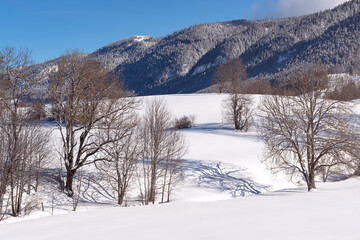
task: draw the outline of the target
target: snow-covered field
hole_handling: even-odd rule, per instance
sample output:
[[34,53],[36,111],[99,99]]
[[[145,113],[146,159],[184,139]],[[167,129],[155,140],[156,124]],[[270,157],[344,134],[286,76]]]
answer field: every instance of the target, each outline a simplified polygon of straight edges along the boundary
[[[360,239],[360,231],[358,220],[360,213],[360,180],[354,178],[339,182],[317,183],[317,190],[308,193],[305,186],[301,187],[289,182],[283,174],[273,176],[261,162],[263,144],[254,127],[247,133],[236,132],[222,122],[221,111],[221,102],[227,95],[209,94],[199,95],[175,95],[163,96],[175,116],[196,115],[195,128],[183,131],[189,144],[189,150],[185,157],[186,165],[186,180],[174,193],[172,203],[146,206],[130,203],[131,207],[116,207],[111,195],[100,191],[100,187],[90,183],[77,212],[71,212],[71,201],[67,201],[61,194],[56,193],[63,201],[56,204],[55,213],[66,213],[50,216],[50,203],[55,193],[45,193],[44,199],[45,211],[34,212],[30,216],[19,218],[10,218],[0,225],[0,239],[118,239],[283,239]],[[101,195],[107,204],[99,204],[91,197]],[[254,95],[255,105],[259,101],[259,97]],[[145,102],[153,97],[145,97]]]

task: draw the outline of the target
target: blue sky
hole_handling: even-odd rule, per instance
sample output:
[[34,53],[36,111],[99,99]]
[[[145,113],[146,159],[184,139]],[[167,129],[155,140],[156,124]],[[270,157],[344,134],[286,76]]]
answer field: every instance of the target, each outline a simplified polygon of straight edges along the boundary
[[169,0],[99,0],[0,0],[0,27],[1,31],[0,47],[9,45],[17,47],[26,47],[30,49],[35,62],[41,62],[45,60],[57,57],[67,49],[77,48],[84,52],[91,52],[109,43],[134,35],[140,35],[163,36],[191,25],[208,22],[226,21],[237,19],[258,19],[270,17],[276,17],[293,16],[316,11],[320,9],[330,8],[347,0],[183,0],[179,1]]

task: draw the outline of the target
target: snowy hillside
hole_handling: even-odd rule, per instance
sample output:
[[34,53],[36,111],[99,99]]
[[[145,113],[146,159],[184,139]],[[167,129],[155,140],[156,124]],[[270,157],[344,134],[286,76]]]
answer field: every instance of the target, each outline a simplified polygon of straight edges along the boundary
[[[51,202],[54,197],[54,193],[42,191],[39,196],[44,204],[44,211],[36,211],[25,217],[6,219],[0,226],[0,239],[53,239],[156,239],[162,238],[171,239],[340,239],[360,239],[360,230],[357,225],[360,214],[360,179],[350,179],[338,182],[317,183],[317,190],[308,193],[306,186],[299,186],[292,183],[282,174],[272,175],[261,162],[262,156],[263,144],[256,130],[256,117],[253,127],[246,133],[236,131],[222,121],[221,107],[225,94],[204,94],[200,95],[172,95],[162,96],[175,116],[196,115],[195,126],[187,130],[182,130],[189,146],[189,151],[185,156],[186,180],[176,188],[171,203],[141,206],[133,199],[138,193],[133,191],[128,197],[128,207],[116,207],[116,200],[110,193],[103,191],[91,174],[95,169],[87,168],[86,188],[79,205],[78,212],[71,212],[71,201],[61,193],[56,193],[57,203],[55,207]],[[260,100],[260,96],[253,96],[255,108]],[[143,97],[144,103],[155,97]],[[58,136],[54,130],[54,145]],[[52,204],[54,208],[55,216],[51,216]],[[54,157],[55,167],[59,160]]]
[[[266,79],[282,83],[287,81],[288,75],[306,67],[308,64],[320,61],[335,73],[348,72],[350,67],[354,67],[358,55],[354,51],[359,44],[360,30],[360,0],[351,0],[333,9],[298,17],[277,19],[269,19],[252,21],[246,20],[197,24],[162,37],[134,36],[111,43],[87,55],[87,58],[99,61],[117,73],[121,73],[121,80],[125,80],[127,86],[139,95],[171,94],[178,93],[192,93],[206,89],[211,85],[211,81],[215,67],[230,59],[240,57],[246,66],[250,77],[262,76]],[[47,68],[58,60],[54,60],[37,65],[41,69]],[[329,3],[334,0],[322,0]]]

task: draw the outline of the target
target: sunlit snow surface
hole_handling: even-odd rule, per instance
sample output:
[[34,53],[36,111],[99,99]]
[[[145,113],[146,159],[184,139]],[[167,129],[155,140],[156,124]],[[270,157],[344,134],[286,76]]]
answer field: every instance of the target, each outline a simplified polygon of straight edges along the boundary
[[[254,127],[247,133],[236,132],[222,122],[221,111],[221,104],[226,95],[210,94],[201,95],[177,95],[161,96],[167,103],[173,113],[179,117],[183,115],[196,115],[195,128],[182,131],[185,135],[190,149],[185,157],[186,180],[174,193],[172,202],[168,204],[159,204],[151,206],[141,206],[134,204],[130,207],[115,207],[116,200],[109,197],[106,205],[94,202],[88,197],[80,205],[78,213],[70,212],[71,205],[60,193],[58,197],[64,199],[57,208],[56,213],[65,213],[49,217],[49,208],[44,212],[38,211],[25,218],[8,218],[0,228],[0,239],[88,239],[157,239],[161,238],[174,239],[332,239],[360,239],[360,231],[358,220],[360,213],[360,182],[357,178],[339,182],[317,183],[318,190],[307,193],[305,186],[300,187],[288,182],[286,177],[282,175],[273,176],[261,162],[263,144]],[[49,192],[44,192],[45,205],[50,203]],[[83,196],[96,196],[96,188],[92,186],[93,192]],[[254,96],[255,107],[260,97]],[[144,102],[154,97],[145,97]],[[15,223],[10,222],[28,220]],[[39,219],[27,220],[33,218]]]

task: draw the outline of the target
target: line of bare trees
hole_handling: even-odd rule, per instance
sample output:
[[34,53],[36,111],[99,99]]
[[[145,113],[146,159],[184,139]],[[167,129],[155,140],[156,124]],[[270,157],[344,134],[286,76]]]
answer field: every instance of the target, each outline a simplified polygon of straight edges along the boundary
[[148,103],[143,116],[139,116],[133,112],[123,116],[122,120],[109,128],[103,133],[102,138],[107,139],[119,139],[101,149],[100,155],[105,157],[105,161],[101,161],[96,163],[97,168],[116,194],[119,206],[124,203],[125,196],[130,189],[137,188],[139,192],[140,201],[145,205],[152,204],[159,202],[169,202],[171,193],[173,189],[182,179],[184,171],[183,163],[181,159],[186,152],[187,147],[183,135],[175,130],[173,126],[174,122],[173,118],[164,101],[160,99],[155,99]]
[[142,181],[139,181],[140,191],[141,189],[140,195],[144,204],[155,203],[156,195],[161,194],[161,202],[169,202],[172,189],[181,177],[182,171],[182,163],[181,159],[186,151],[186,145],[183,136],[172,127],[173,121],[170,112],[163,101],[159,99],[155,99],[149,103],[142,121],[142,126],[140,130],[141,143],[141,161],[139,174]]
[[99,154],[103,148],[120,140],[111,136],[104,136],[102,133],[120,122],[124,116],[133,110],[137,103],[135,99],[129,96],[124,88],[118,81],[117,76],[112,76],[110,72],[99,63],[95,61],[83,58],[78,52],[71,52],[61,58],[56,69],[48,73],[49,83],[49,98],[51,107],[48,111],[55,121],[61,135],[61,142],[62,144],[61,155],[66,171],[66,177],[65,190],[69,197],[73,197],[73,182],[76,172],[83,167],[97,162],[106,160],[103,154]]
[[[80,54],[74,52],[64,56],[57,65],[57,69],[49,74],[49,91],[52,107],[49,113],[53,115],[61,134],[63,148],[61,154],[66,170],[66,177],[65,190],[70,197],[74,195],[73,186],[73,180],[76,173],[79,169],[87,165],[96,164],[101,173],[106,176],[117,194],[118,203],[122,204],[127,190],[133,180],[134,172],[137,169],[139,158],[142,162],[141,180],[144,184],[139,187],[144,204],[155,203],[155,197],[158,190],[158,179],[163,176],[163,184],[167,186],[167,202],[170,198],[170,193],[175,182],[175,173],[181,170],[179,162],[184,153],[185,147],[183,139],[179,133],[171,129],[173,122],[170,112],[161,112],[166,107],[164,103],[157,100],[150,104],[142,120],[139,120],[135,110],[139,105],[138,100],[131,96],[118,81],[118,76],[112,76],[110,72],[95,61],[82,58]],[[161,201],[164,201],[165,186],[163,188]],[[165,167],[164,174],[158,171]],[[150,112],[149,108],[158,109]],[[147,173],[144,169],[150,169]]]
[[29,106],[31,102],[30,96],[37,79],[33,78],[33,70],[30,66],[31,64],[30,51],[23,49],[16,49],[12,47],[6,47],[0,50],[0,218],[4,217],[7,208],[10,207],[12,216],[17,216],[21,214],[24,203],[24,199],[28,199],[33,192],[38,190],[41,172],[47,161],[49,132],[39,127],[38,121],[33,118],[32,110]]
[[327,69],[323,67],[320,62],[311,66],[303,71],[291,76],[287,95],[274,95],[262,97],[261,109],[261,122],[259,130],[265,142],[266,149],[264,161],[272,172],[278,172],[282,171],[288,174],[291,180],[298,181],[299,177],[304,180],[309,190],[316,188],[316,177],[320,177],[325,182],[330,175],[344,173],[353,174],[360,165],[359,158],[359,135],[352,108],[352,103],[334,99],[330,100],[325,98],[332,91],[332,87],[329,81]]
[[[344,85],[348,88],[341,92],[334,90],[329,80],[328,71],[320,62],[310,66],[302,71],[292,75],[282,89],[275,94],[263,96],[258,110],[260,119],[259,132],[265,142],[265,151],[263,161],[273,173],[282,171],[288,174],[291,180],[298,181],[299,177],[304,180],[309,190],[316,188],[316,176],[325,181],[333,174],[346,173],[350,174],[359,173],[360,165],[359,147],[360,140],[356,123],[355,114],[352,110],[352,103],[343,100],[350,100],[354,98],[352,93],[357,89],[355,84]],[[229,95],[223,104],[223,114],[226,121],[233,123],[236,130],[247,130],[253,109],[251,98],[243,93],[247,92],[246,69],[239,57],[217,67],[214,74],[213,81],[218,87],[220,92],[227,91]]]
[[[51,116],[60,135],[58,153],[65,168],[65,183],[63,183],[65,193],[75,201],[74,211],[79,200],[83,169],[85,166],[94,165],[117,194],[118,204],[123,204],[127,190],[138,182],[151,184],[138,186],[143,204],[169,201],[171,192],[182,171],[181,158],[186,150],[183,136],[172,128],[173,120],[170,113],[146,111],[142,118],[137,112],[140,102],[125,89],[116,76],[98,62],[84,58],[78,51],[72,51],[59,58],[58,63],[42,75],[33,67],[29,51],[7,47],[0,50],[0,221],[11,208],[11,216],[18,216],[24,212],[23,208],[31,205],[23,201],[31,198],[33,192],[38,191],[43,169],[51,160],[49,154],[51,150],[49,145],[50,133],[39,121],[45,116]],[[165,103],[159,100],[150,103],[149,108],[166,109]],[[47,82],[47,91],[40,91],[45,78]],[[155,197],[161,192],[161,200]],[[75,187],[74,182],[77,178],[79,181]],[[82,172],[76,177],[78,170]]]

